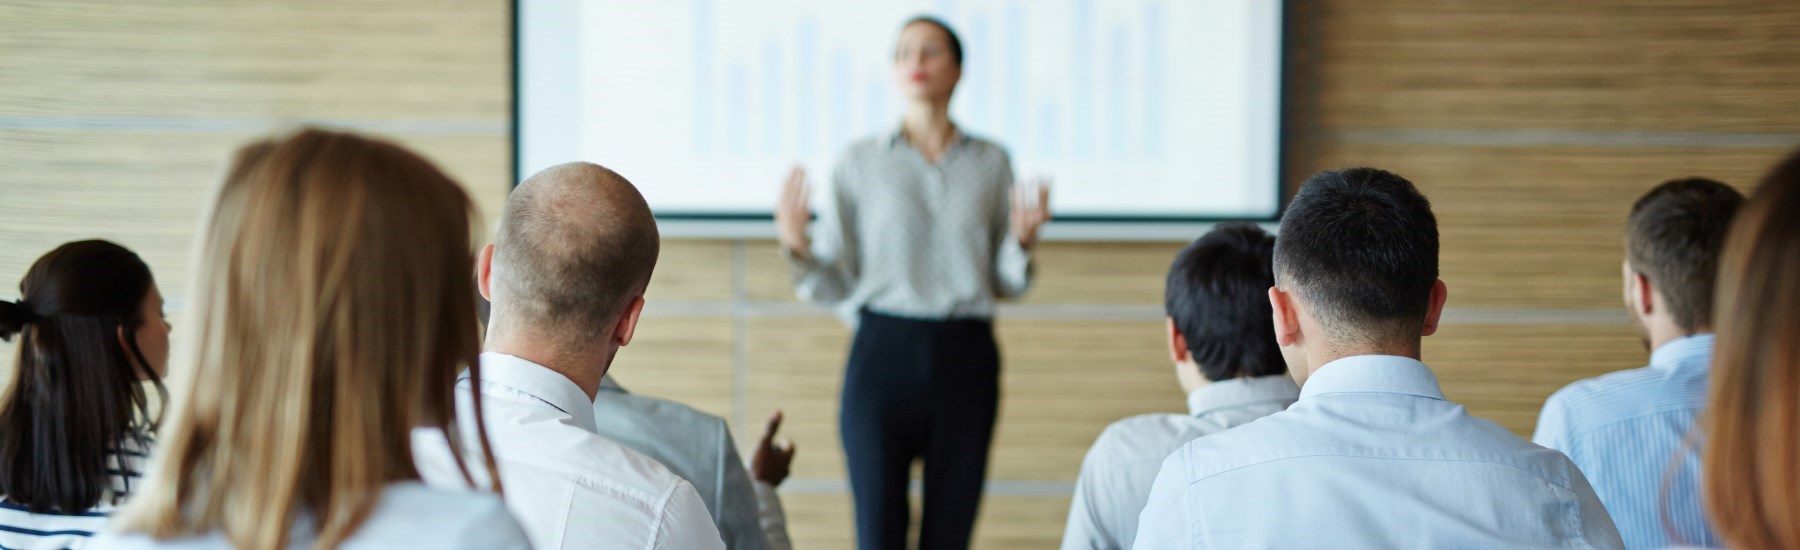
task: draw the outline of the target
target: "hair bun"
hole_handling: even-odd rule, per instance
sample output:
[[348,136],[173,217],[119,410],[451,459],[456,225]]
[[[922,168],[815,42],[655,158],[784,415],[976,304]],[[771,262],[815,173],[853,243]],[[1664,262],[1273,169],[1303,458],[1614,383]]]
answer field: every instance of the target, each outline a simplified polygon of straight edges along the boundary
[[0,340],[10,341],[13,335],[17,334],[28,324],[37,319],[30,307],[22,298],[21,299],[13,302],[6,302],[0,301]]

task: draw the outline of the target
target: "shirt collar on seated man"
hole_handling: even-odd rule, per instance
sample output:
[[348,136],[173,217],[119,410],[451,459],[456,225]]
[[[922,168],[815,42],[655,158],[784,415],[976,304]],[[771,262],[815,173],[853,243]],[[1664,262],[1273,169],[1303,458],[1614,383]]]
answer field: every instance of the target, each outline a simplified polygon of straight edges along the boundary
[[[547,367],[516,356],[494,352],[483,352],[481,356],[482,384],[500,386],[522,394],[555,408],[573,418],[575,424],[591,432],[597,432],[596,421],[592,413],[593,401],[581,387],[564,375]],[[466,372],[461,379],[469,379]]]
[[1252,405],[1276,402],[1290,403],[1298,397],[1299,389],[1289,375],[1284,373],[1266,376],[1234,378],[1207,383],[1188,393],[1187,400],[1190,415],[1197,417],[1213,412]]
[[1446,399],[1434,374],[1423,362],[1413,358],[1389,355],[1357,355],[1337,359],[1317,368],[1301,388],[1300,401],[1329,394],[1348,393],[1384,393],[1422,397],[1440,400]]
[[1709,332],[1679,337],[1665,342],[1651,352],[1649,366],[1658,369],[1698,368],[1707,369],[1714,345],[1715,335]]

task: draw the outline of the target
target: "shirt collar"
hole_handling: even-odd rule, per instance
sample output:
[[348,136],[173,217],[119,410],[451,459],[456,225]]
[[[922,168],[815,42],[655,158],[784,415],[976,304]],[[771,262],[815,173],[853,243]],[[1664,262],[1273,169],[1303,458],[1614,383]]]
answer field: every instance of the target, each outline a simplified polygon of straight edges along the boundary
[[[596,421],[592,413],[593,400],[573,381],[552,369],[513,355],[485,351],[481,356],[482,384],[498,385],[530,396],[569,415],[577,425],[591,432],[597,432]],[[466,372],[462,379],[469,378]]]
[[1212,382],[1189,393],[1187,399],[1190,414],[1196,417],[1222,410],[1266,403],[1290,403],[1296,400],[1300,391],[1289,375],[1279,375],[1238,378]]
[[[904,128],[903,124],[897,124],[888,131],[887,138],[887,144],[890,149],[905,146],[911,147],[904,135]],[[967,134],[962,131],[960,127],[953,128],[954,135],[951,141],[951,147],[946,149],[946,151],[955,147],[966,143],[970,138]]]
[[1333,393],[1390,393],[1417,396],[1440,400],[1445,399],[1437,380],[1429,368],[1418,360],[1406,357],[1382,355],[1361,355],[1341,358],[1322,366],[1308,377],[1300,393],[1301,400]]
[[1678,370],[1689,368],[1707,369],[1714,347],[1715,335],[1711,333],[1700,333],[1670,340],[1652,351],[1650,358],[1650,368]]

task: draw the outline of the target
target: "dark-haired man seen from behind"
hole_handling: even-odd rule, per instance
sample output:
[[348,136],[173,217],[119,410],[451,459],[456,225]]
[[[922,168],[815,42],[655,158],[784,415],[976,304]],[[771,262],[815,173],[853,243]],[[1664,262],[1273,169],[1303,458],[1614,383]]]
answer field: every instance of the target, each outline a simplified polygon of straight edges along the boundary
[[1726,184],[1703,178],[1686,178],[1663,183],[1635,202],[1627,221],[1623,281],[1625,303],[1650,355],[1649,366],[1576,382],[1548,398],[1537,425],[1533,442],[1565,452],[1584,472],[1615,521],[1628,548],[1658,548],[1676,544],[1716,547],[1722,544],[1708,525],[1699,487],[1700,460],[1685,440],[1707,398],[1707,383],[1714,339],[1711,314],[1718,258],[1733,217],[1744,197]]
[[1420,359],[1421,339],[1434,333],[1449,291],[1438,277],[1438,230],[1429,202],[1403,177],[1370,167],[1324,172],[1306,181],[1283,217],[1274,256],[1275,286],[1269,290],[1277,343],[1304,351],[1305,361],[1290,370],[1301,387],[1300,400],[1283,412],[1184,444],[1164,461],[1139,522],[1136,548],[1617,548],[1622,544],[1612,521],[1580,471],[1561,453],[1537,446],[1447,400],[1431,370]]
[[1190,414],[1144,414],[1115,422],[1102,432],[1082,463],[1062,543],[1064,549],[1130,549],[1137,530],[1138,517],[1163,459],[1183,443],[1284,410],[1299,394],[1270,328],[1271,312],[1266,290],[1274,284],[1271,263],[1275,239],[1252,223],[1238,222],[1221,224],[1179,252],[1168,274],[1165,290],[1168,348],[1181,388],[1186,395]]

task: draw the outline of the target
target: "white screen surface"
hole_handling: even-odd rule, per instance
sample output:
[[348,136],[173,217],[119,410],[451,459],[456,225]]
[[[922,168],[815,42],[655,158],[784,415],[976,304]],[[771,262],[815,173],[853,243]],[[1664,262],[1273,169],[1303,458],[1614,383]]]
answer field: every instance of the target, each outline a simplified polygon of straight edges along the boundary
[[853,140],[894,130],[904,107],[892,74],[892,48],[902,21],[929,13],[947,20],[962,38],[965,54],[963,77],[952,103],[952,117],[964,131],[1007,147],[1021,179],[1042,175],[1052,183],[1052,209],[1059,220],[1269,219],[1278,211],[1281,6],[1272,0],[518,0],[518,148],[520,179],[552,164],[583,159],[613,168],[637,184],[660,217],[743,218],[769,215],[789,166],[804,165],[818,187],[827,186],[833,160]]

